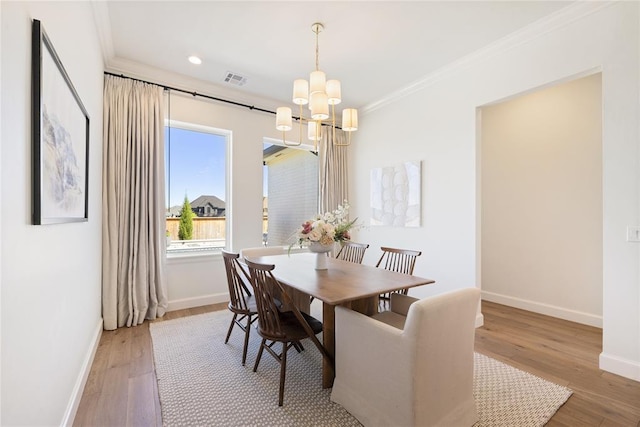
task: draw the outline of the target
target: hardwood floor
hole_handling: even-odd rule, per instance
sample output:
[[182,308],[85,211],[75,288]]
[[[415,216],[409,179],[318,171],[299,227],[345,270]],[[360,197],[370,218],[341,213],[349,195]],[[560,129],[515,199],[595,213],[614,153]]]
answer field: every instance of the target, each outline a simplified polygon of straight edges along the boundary
[[[640,427],[640,383],[598,370],[598,357],[602,348],[602,335],[599,329],[483,301],[484,326],[476,330],[476,351],[482,353],[539,376],[572,389],[574,393],[546,426],[629,426]],[[148,323],[139,326],[104,332],[74,422],[74,426],[161,426],[161,418]],[[226,308],[226,303],[171,312],[157,322]]]

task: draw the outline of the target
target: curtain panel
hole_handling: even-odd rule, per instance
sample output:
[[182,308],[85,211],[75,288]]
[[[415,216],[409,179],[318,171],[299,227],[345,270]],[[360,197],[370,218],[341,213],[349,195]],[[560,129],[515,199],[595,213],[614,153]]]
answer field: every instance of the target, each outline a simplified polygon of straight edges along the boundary
[[[348,200],[348,179],[347,154],[348,146],[338,146],[334,145],[333,134],[328,126],[323,133],[322,139],[319,148],[319,212],[326,212],[335,210],[339,204],[343,204],[344,200]],[[346,133],[340,129],[335,129],[335,137],[338,143],[344,143],[346,138]]]
[[168,305],[164,271],[166,243],[165,235],[164,134],[164,115],[163,88],[154,85],[112,76],[105,76],[103,130],[103,230],[102,296],[104,329],[108,330],[140,324],[146,319],[152,319],[163,316]]

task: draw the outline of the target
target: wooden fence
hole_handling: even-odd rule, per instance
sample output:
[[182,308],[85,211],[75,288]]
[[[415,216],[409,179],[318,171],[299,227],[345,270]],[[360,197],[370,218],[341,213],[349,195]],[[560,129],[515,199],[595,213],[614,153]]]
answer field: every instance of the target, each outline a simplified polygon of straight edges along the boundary
[[[192,238],[195,240],[202,239],[226,239],[226,217],[193,217],[193,234]],[[172,240],[179,240],[178,235],[180,217],[171,217],[166,219],[166,228],[169,233]],[[268,220],[265,215],[263,218],[263,233],[267,233]]]

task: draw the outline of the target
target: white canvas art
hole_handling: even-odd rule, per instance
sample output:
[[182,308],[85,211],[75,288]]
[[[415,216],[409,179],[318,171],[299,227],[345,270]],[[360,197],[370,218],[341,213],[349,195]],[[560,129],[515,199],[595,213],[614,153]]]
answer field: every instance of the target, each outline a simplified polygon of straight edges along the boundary
[[374,168],[371,172],[371,209],[370,224],[400,227],[419,227],[421,215],[421,161],[413,161],[390,167]]

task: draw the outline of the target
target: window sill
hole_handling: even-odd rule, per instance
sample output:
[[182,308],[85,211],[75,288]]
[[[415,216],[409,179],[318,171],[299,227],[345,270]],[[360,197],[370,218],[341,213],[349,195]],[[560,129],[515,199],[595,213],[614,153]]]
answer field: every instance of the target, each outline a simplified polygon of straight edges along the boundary
[[207,262],[212,260],[221,258],[221,252],[218,250],[207,250],[209,251],[187,252],[170,252],[166,253],[166,259],[168,264],[178,263],[193,262]]

